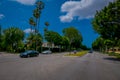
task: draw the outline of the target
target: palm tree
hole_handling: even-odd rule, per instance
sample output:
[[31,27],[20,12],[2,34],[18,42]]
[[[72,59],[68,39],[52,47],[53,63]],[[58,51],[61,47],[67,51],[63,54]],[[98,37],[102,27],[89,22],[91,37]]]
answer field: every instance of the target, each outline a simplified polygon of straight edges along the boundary
[[[32,16],[29,20],[29,24],[31,25],[31,30],[30,35],[34,34],[32,32],[32,26],[34,26],[34,30],[35,32],[35,28],[36,24]],[[31,38],[30,39],[30,44],[34,43],[33,42]],[[33,46],[33,45],[32,44],[32,46]]]
[[[41,1],[37,1],[36,4],[36,8],[33,12],[33,16],[36,18],[36,22],[35,33],[36,35],[40,33],[38,32],[39,30],[39,25],[40,19],[41,11],[44,7],[44,3]],[[35,48],[36,50],[37,40],[36,42]],[[37,30],[37,28],[38,28],[38,29]]]
[[42,10],[44,7],[44,3],[41,1],[37,1],[36,3],[36,7],[40,10]]
[[36,24],[32,16],[29,20],[29,24],[31,25],[30,29],[31,27],[31,31],[32,31],[32,27],[33,25],[35,28]]
[[49,24],[50,26],[49,22],[45,22],[46,29],[45,27],[44,31],[46,32],[48,29]]
[[[36,4],[36,8],[33,12],[33,15],[36,19],[36,31],[38,27],[38,29],[39,29],[39,25],[40,19],[41,11],[44,7],[44,3],[41,1],[37,1]],[[38,31],[39,31],[39,30],[38,30]]]
[[[35,35],[38,35],[39,34],[39,22],[40,22],[40,15],[41,15],[41,10],[44,8],[44,3],[42,1],[38,1],[36,2],[36,8],[33,10],[33,17],[32,17],[29,19],[29,23],[31,25],[31,30],[32,30],[32,26],[34,26],[34,30],[35,30]],[[35,50],[36,50],[36,45],[37,45],[37,39],[35,40]],[[34,18],[35,18],[35,21],[34,21]],[[35,17],[33,18],[33,17]]]
[[4,31],[4,44],[5,48],[9,51],[13,51],[12,52],[16,50],[18,50],[16,49],[20,46],[18,45],[24,38],[24,32],[18,28],[12,27],[10,28],[9,28],[5,30]]
[[36,19],[35,23],[36,21],[35,32],[37,32],[38,22],[38,20],[40,16],[39,10],[37,9],[36,8],[33,12],[33,15]]

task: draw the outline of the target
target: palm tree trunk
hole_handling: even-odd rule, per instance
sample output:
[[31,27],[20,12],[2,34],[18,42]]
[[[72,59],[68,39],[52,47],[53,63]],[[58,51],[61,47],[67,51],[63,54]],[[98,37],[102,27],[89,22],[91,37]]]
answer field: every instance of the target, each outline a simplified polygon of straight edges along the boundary
[[[35,37],[37,35],[37,19],[36,17],[36,21],[35,32]],[[37,40],[35,40],[35,50],[37,50],[36,44],[37,46]],[[36,39],[37,38],[35,38],[35,39]]]
[[38,18],[38,32],[40,29],[40,25],[39,27],[40,22],[40,18]]

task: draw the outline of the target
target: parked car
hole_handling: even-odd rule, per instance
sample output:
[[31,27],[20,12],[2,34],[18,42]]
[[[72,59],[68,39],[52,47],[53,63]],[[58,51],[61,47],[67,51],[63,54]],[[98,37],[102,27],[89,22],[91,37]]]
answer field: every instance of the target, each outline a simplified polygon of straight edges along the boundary
[[93,50],[90,50],[89,53],[93,53]]
[[39,54],[39,52],[34,50],[28,50],[20,54],[20,57],[32,57],[40,55]]
[[77,50],[74,50],[73,53],[76,54],[77,52]]
[[41,53],[43,54],[51,54],[53,52],[49,50],[46,50]]

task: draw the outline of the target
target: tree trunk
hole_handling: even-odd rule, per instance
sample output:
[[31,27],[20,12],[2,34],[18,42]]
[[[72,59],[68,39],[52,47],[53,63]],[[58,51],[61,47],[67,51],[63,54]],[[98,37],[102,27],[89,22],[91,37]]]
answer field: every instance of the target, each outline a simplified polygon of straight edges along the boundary
[[59,52],[61,52],[61,45],[59,45]]
[[107,54],[108,50],[108,46],[106,45],[105,53],[106,52]]

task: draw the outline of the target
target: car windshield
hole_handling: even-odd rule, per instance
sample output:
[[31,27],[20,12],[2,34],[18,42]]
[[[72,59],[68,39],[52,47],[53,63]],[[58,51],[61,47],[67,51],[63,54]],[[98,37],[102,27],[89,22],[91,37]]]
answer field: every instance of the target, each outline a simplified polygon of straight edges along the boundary
[[23,54],[27,54],[33,51],[29,50],[26,50],[28,51],[23,52]]
[[45,52],[49,52],[49,50],[45,50],[47,51],[43,51]]

